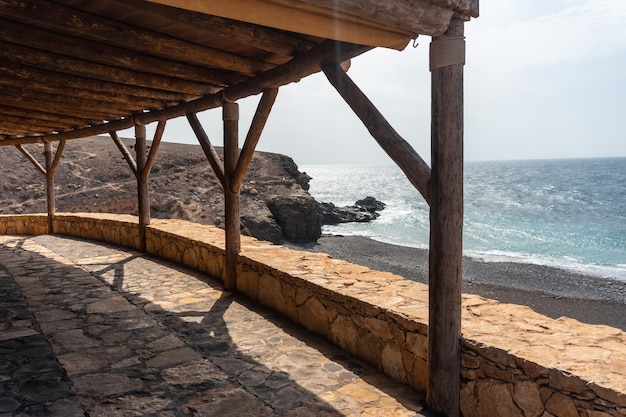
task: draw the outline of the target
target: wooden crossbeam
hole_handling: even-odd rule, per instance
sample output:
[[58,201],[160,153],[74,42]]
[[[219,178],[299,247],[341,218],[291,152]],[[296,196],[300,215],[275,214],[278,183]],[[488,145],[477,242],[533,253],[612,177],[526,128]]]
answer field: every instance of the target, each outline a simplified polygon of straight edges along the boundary
[[259,103],[247,135],[235,168],[233,174],[231,181],[231,191],[235,192],[239,190],[244,178],[254,153],[255,148],[258,143],[261,134],[276,98],[278,92],[277,88],[265,90]]
[[45,177],[47,173],[46,169],[42,166],[36,158],[21,145],[16,145],[16,147],[33,165],[41,174]]
[[202,126],[195,113],[189,112],[186,116],[209,162],[216,176],[224,188],[226,187],[225,180],[225,172],[224,167],[215,149],[211,143],[209,138]]
[[430,169],[426,163],[406,140],[399,135],[365,95],[337,63],[324,65],[323,71],[331,83],[367,128],[377,142],[394,161],[428,203],[430,200],[430,180],[431,174]]
[[138,173],[138,169],[137,164],[135,160],[130,152],[126,146],[121,140],[115,131],[108,132],[109,133],[113,141],[124,158],[129,166],[135,177],[137,177]]

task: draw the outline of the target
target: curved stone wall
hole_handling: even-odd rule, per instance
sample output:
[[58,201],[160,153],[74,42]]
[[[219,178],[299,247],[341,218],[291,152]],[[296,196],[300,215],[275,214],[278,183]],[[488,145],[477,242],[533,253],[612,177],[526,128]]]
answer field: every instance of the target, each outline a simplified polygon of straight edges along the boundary
[[[463,297],[462,386],[461,399],[464,417],[488,416],[525,417],[626,417],[626,333],[610,327],[586,325],[567,318],[554,320],[536,313],[527,307],[500,303],[466,293]],[[285,315],[306,328],[323,336],[397,380],[424,392],[426,385],[428,290],[425,285],[406,280],[398,276],[337,260],[327,255],[293,250],[242,236],[242,249],[238,264],[238,290]],[[218,228],[177,220],[153,220],[146,232],[147,252],[223,279],[225,255],[224,232]],[[103,241],[137,249],[140,243],[136,217],[110,214],[60,214],[55,217],[55,231],[60,234]],[[46,215],[0,216],[0,234],[41,234],[46,232]]]

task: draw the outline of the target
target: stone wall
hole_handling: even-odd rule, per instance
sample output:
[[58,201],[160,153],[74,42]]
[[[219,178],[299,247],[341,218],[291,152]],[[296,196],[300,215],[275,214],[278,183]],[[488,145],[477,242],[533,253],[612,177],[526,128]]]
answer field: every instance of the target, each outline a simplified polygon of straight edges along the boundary
[[[461,400],[463,416],[552,417],[626,417],[626,333],[610,327],[586,325],[567,318],[554,320],[536,313],[527,307],[500,303],[477,296],[463,294],[462,388]],[[242,249],[238,264],[238,290],[281,312],[306,328],[323,336],[392,377],[421,391],[425,391],[428,323],[428,290],[426,286],[397,276],[334,259],[327,255],[293,250],[242,236]],[[225,259],[223,230],[178,220],[153,220],[146,233],[148,252],[222,278]],[[58,233],[138,248],[138,229],[135,217],[101,214],[61,214],[56,217],[55,228]],[[46,216],[0,216],[0,233],[36,234],[45,232]]]

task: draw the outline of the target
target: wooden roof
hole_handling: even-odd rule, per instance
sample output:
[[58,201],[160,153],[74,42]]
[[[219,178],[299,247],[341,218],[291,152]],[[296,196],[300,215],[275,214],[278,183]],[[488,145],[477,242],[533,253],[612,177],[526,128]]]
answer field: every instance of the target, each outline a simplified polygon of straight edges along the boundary
[[224,99],[235,100],[295,81],[320,70],[320,63],[331,61],[340,62],[378,46],[402,49],[417,34],[438,35],[445,31],[453,15],[469,18],[478,14],[478,0],[344,0],[339,2],[330,0],[105,0],[1,0],[0,5],[0,146],[76,138],[118,130],[220,106]]

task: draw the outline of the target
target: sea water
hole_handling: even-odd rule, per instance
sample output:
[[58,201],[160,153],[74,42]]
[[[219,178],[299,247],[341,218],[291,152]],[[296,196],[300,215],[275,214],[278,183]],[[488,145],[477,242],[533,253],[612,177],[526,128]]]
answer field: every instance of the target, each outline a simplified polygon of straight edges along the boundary
[[[464,172],[464,254],[487,261],[530,263],[552,266],[597,276],[626,280],[626,158],[604,158],[600,159],[577,159],[485,162],[466,162]],[[429,237],[429,209],[425,201],[396,166],[330,165],[310,165],[299,168],[312,176],[310,192],[318,201],[331,202],[338,206],[351,205],[363,197],[372,196],[387,204],[379,218],[369,223],[349,223],[324,227],[323,232],[338,235],[358,235],[389,243],[406,246],[427,248]]]

